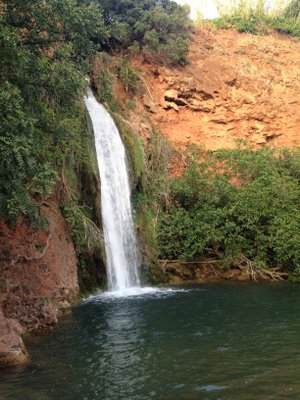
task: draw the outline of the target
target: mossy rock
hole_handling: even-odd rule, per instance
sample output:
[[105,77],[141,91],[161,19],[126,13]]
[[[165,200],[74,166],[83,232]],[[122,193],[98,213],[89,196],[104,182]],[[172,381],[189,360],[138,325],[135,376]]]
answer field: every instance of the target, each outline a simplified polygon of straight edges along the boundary
[[141,139],[136,133],[130,123],[123,119],[119,114],[113,113],[112,116],[119,131],[121,138],[126,149],[128,164],[131,187],[141,189],[145,184],[145,157],[144,152],[143,143]]

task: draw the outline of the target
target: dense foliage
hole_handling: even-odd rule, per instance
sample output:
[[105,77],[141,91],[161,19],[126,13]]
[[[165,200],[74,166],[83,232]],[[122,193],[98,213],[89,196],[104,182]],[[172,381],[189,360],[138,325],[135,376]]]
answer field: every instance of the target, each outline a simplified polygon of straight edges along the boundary
[[214,258],[224,260],[224,266],[243,259],[251,260],[258,268],[277,267],[295,273],[300,273],[300,150],[279,150],[263,149],[256,151],[248,148],[240,150],[221,150],[214,153],[209,152],[198,155],[194,152],[184,174],[171,182],[169,200],[166,204],[165,212],[160,214],[158,235],[162,257],[170,259],[198,260],[202,258]]
[[80,5],[74,0],[25,1],[11,0],[7,3],[0,28],[0,108],[1,112],[0,129],[0,219],[6,218],[10,223],[15,223],[18,216],[23,214],[31,222],[39,223],[39,202],[50,194],[59,172],[67,155],[78,151],[81,133],[82,113],[78,98],[82,96],[85,85],[84,76],[87,58],[95,52],[95,41],[103,43],[108,37],[100,7],[94,4]]
[[185,64],[187,60],[189,37],[190,39],[190,31],[189,8],[180,6],[173,1],[169,0],[98,0],[104,10],[105,21],[110,30],[110,39],[109,43],[112,48],[121,48],[136,51],[142,49],[145,54],[154,56],[162,61],[173,64]]

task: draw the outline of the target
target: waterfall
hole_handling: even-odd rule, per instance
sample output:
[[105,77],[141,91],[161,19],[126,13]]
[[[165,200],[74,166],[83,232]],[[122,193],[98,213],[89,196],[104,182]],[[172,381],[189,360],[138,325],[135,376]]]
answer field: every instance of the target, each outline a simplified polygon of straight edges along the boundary
[[101,182],[101,202],[107,269],[108,285],[109,291],[121,291],[127,288],[140,286],[138,270],[138,259],[137,242],[133,224],[130,196],[130,189],[125,150],[117,128],[112,118],[105,108],[98,103],[91,90],[88,90],[87,96],[85,96],[84,100],[91,119],[94,132],[96,151],[99,171]]

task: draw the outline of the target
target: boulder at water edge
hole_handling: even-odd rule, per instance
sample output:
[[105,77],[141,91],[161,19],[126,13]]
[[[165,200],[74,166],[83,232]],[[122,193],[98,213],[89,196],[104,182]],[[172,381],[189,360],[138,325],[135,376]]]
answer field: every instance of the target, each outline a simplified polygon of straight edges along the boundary
[[28,357],[21,335],[23,331],[23,329],[17,321],[13,319],[9,319],[5,318],[0,309],[0,367],[7,367],[23,363],[27,361]]

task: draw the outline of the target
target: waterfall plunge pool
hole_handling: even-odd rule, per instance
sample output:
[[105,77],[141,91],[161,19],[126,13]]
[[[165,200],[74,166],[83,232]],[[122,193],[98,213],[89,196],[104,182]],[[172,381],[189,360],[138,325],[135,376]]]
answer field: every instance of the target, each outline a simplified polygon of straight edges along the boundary
[[26,344],[33,362],[22,370],[9,369],[0,372],[0,400],[7,400],[173,400],[210,400],[300,399],[300,321],[299,317],[300,295],[299,286],[290,284],[265,284],[223,283],[188,287],[141,290],[134,295],[115,296],[109,293],[89,298],[73,310],[72,314],[61,319],[58,326],[51,336],[27,338]]

